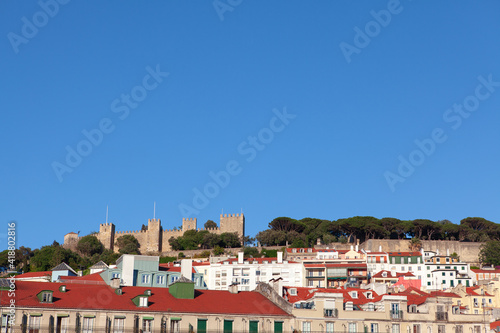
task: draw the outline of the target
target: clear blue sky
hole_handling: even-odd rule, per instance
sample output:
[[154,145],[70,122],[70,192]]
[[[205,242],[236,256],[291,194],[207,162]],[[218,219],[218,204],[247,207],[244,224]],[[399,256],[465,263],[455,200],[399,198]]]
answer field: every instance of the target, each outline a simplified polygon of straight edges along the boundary
[[[500,223],[500,125],[500,3],[496,1],[346,1],[231,1],[220,1],[216,10],[212,1],[70,1],[55,8],[53,1],[45,0],[45,11],[37,1],[4,1],[0,3],[1,160],[0,169],[0,244],[6,249],[7,221],[16,220],[18,244],[35,248],[63,239],[65,233],[81,231],[82,236],[99,228],[109,207],[109,219],[120,230],[137,230],[153,216],[153,203],[165,229],[180,225],[183,216],[197,217],[199,227],[208,219],[219,221],[219,213],[245,213],[247,234],[254,235],[276,217],[336,219],[358,215],[381,217],[447,219],[455,223],[468,216],[479,216]],[[232,172],[215,186],[209,173],[228,169]],[[193,203],[194,189],[207,190],[211,198]],[[68,156],[67,147],[86,156]],[[93,132],[93,145],[81,131]],[[414,140],[427,144],[420,149]],[[418,164],[411,171],[406,163]]]

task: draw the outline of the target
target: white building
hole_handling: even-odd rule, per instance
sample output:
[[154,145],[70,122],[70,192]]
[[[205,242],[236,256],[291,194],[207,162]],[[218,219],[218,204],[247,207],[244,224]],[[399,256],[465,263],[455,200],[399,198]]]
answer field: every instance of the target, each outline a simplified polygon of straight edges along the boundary
[[281,278],[284,286],[302,286],[303,268],[302,263],[283,260],[282,253],[278,252],[278,258],[255,258],[243,259],[243,252],[238,252],[238,258],[229,259],[216,263],[212,263],[208,269],[208,289],[213,290],[227,290],[231,284],[238,284],[238,291],[250,291],[254,290],[259,282],[268,282],[273,279]]

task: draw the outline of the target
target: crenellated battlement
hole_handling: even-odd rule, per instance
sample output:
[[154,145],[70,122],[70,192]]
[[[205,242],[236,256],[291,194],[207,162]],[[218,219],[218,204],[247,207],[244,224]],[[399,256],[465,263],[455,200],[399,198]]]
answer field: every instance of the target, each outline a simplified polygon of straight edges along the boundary
[[[153,218],[148,220],[147,230],[121,231],[115,231],[115,224],[107,222],[99,224],[99,231],[96,236],[106,249],[110,249],[117,252],[119,248],[115,248],[115,240],[119,237],[126,235],[132,235],[139,241],[141,253],[170,251],[169,239],[172,237],[180,237],[188,230],[207,231],[213,233],[220,234],[226,232],[235,232],[242,238],[244,234],[244,218],[243,214],[220,214],[220,227],[206,228],[197,228],[197,218],[182,218],[182,229],[162,229],[160,219]],[[75,249],[78,242],[82,237],[75,233],[70,233],[65,235],[63,245],[67,248]]]
[[240,214],[242,218],[243,216],[243,214],[236,213],[238,214],[220,214],[220,218],[231,218],[240,217]]

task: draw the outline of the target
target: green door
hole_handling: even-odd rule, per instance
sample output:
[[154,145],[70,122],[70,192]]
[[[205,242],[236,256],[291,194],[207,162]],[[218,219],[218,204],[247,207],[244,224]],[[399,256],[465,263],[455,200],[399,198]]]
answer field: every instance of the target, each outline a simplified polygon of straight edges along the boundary
[[258,333],[258,321],[250,321],[249,324],[249,333]]
[[275,321],[274,324],[274,333],[282,333],[283,331],[283,322],[279,322]]
[[197,326],[197,333],[206,333],[207,321],[206,319],[198,319]]
[[226,333],[232,333],[233,329],[233,321],[231,320],[224,320],[224,328],[223,332]]

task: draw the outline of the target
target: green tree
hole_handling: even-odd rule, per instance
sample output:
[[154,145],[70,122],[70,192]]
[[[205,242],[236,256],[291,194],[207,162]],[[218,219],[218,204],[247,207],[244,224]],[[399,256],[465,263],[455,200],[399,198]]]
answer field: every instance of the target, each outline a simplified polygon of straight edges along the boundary
[[124,254],[136,254],[136,255],[140,254],[140,250],[139,252],[140,245],[137,239],[132,235],[124,235],[119,237],[118,237],[115,243],[115,244],[119,249],[119,253]]
[[216,223],[212,220],[207,220],[207,222],[205,222],[204,227],[206,229],[211,229],[216,228],[218,227]]
[[98,240],[96,236],[92,235],[87,235],[89,236],[85,236],[80,239],[77,245],[77,250],[84,255],[89,257],[95,254],[100,254],[103,252],[104,248],[103,244]]
[[409,242],[409,250],[412,251],[420,251],[420,250],[422,247],[422,241],[421,243],[420,239],[413,237]]
[[500,241],[488,241],[481,246],[479,256],[479,260],[482,265],[487,265],[500,266]]
[[245,247],[243,250],[245,259],[246,258],[251,258],[249,257],[256,258],[260,257],[260,254],[257,248],[251,247]]
[[236,232],[232,233],[226,232],[227,233],[223,233],[220,235],[222,243],[222,246],[229,248],[241,247],[241,242]]
[[219,256],[223,254],[224,254],[224,248],[221,247],[217,245],[213,248],[213,253],[215,256]]

